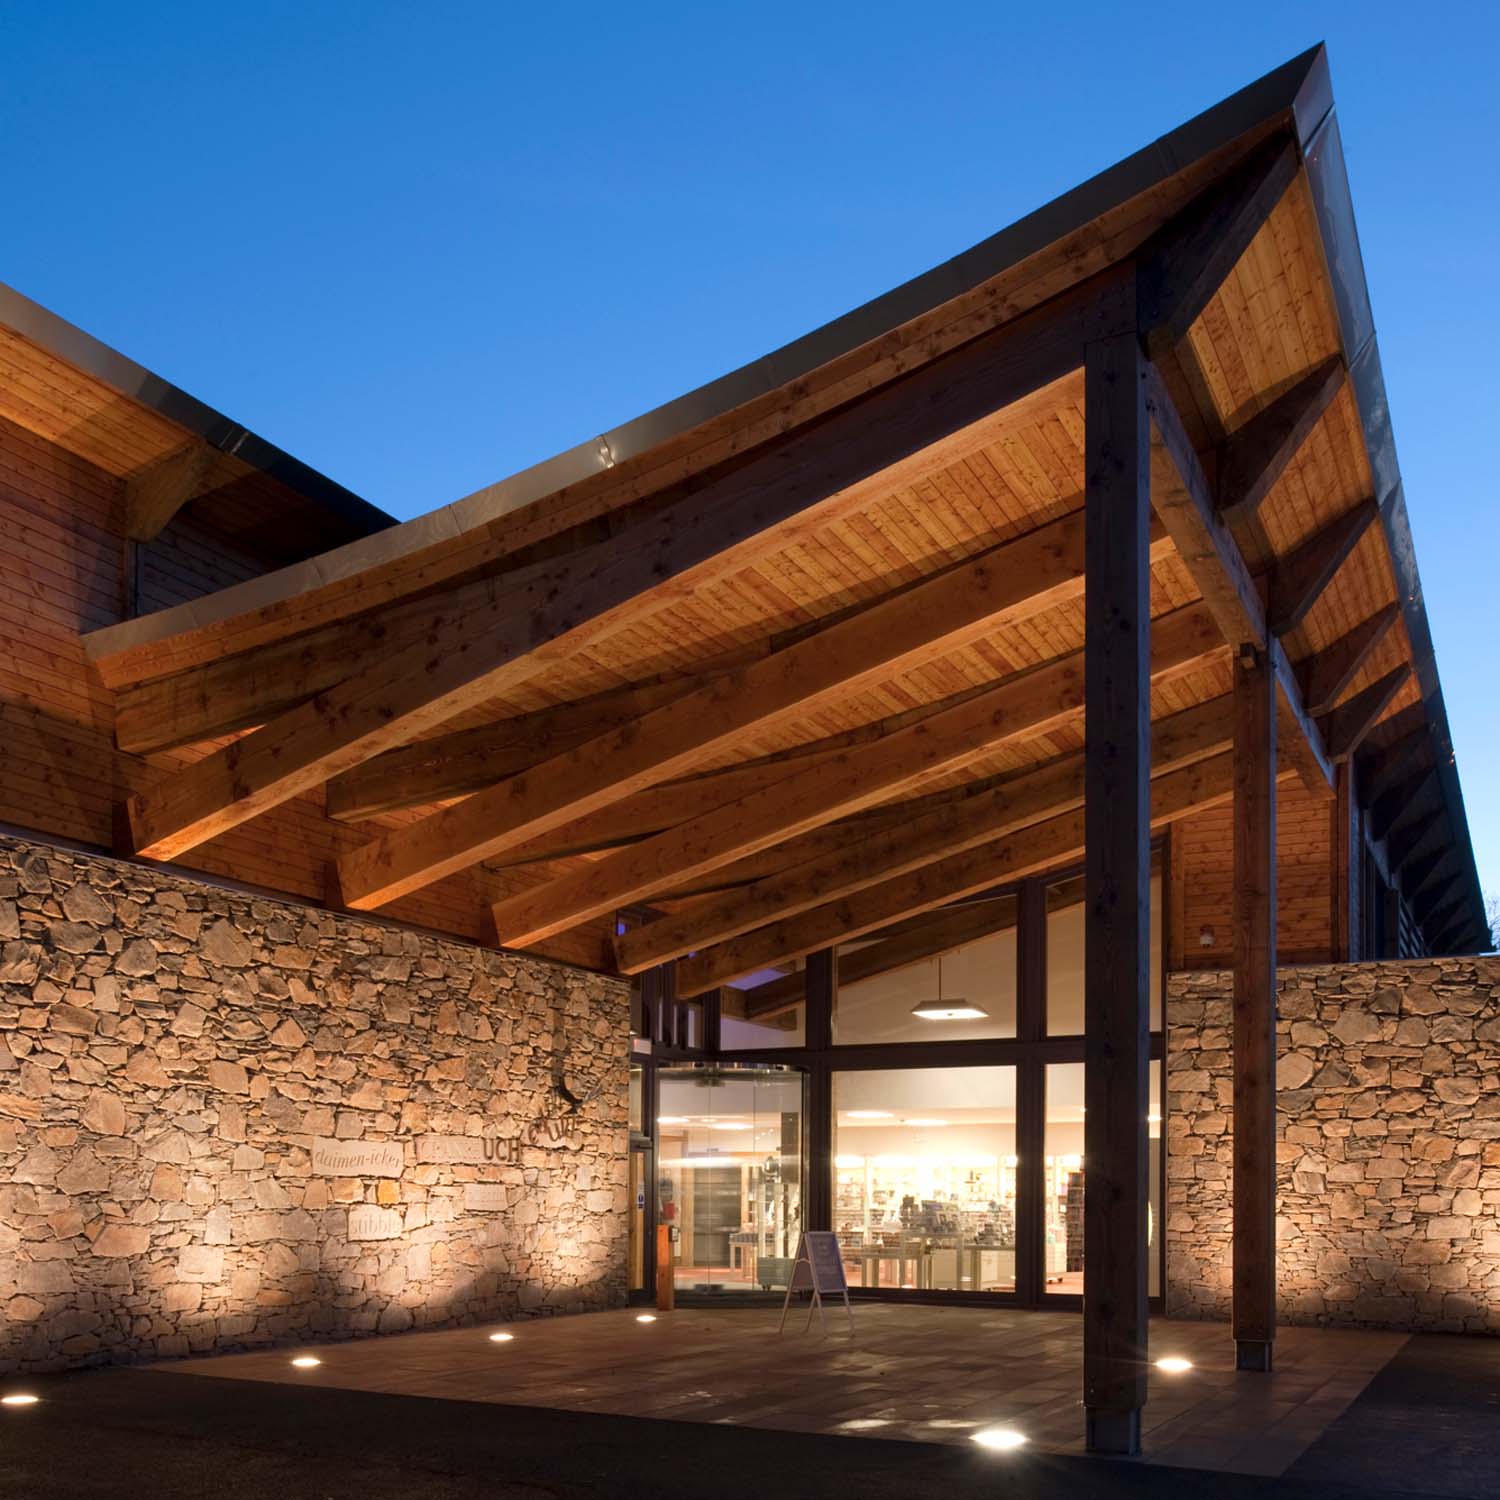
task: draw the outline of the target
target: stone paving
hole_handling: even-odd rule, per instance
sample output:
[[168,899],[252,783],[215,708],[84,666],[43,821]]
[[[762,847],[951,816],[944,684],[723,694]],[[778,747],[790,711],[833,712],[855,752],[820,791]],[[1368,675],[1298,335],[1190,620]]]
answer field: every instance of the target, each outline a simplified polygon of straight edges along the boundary
[[[965,1444],[980,1429],[1001,1425],[1022,1433],[1031,1449],[1059,1453],[1082,1453],[1081,1362],[1082,1321],[1077,1313],[857,1304],[851,1337],[840,1306],[830,1311],[826,1334],[796,1312],[779,1335],[777,1309],[679,1309],[643,1323],[632,1309],[525,1324],[419,1334],[307,1350],[323,1363],[303,1370],[292,1365],[293,1350],[164,1364],[161,1369],[213,1378],[291,1382],[324,1387],[837,1435]],[[1153,1358],[1171,1354],[1190,1359],[1194,1368],[1180,1375],[1152,1369],[1144,1422],[1146,1455],[1153,1463],[1278,1476],[1316,1441],[1405,1343],[1402,1334],[1285,1329],[1278,1340],[1276,1372],[1268,1376],[1235,1372],[1233,1342],[1225,1326],[1155,1320],[1151,1332]],[[505,1343],[491,1342],[494,1330],[515,1335]]]

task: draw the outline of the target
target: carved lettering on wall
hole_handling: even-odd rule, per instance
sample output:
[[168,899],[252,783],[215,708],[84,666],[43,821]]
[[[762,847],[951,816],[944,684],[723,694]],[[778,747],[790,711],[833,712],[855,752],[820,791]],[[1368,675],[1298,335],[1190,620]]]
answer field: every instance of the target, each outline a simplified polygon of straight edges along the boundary
[[404,1231],[404,1218],[398,1210],[367,1204],[353,1207],[349,1212],[348,1237],[351,1241],[381,1240],[400,1237]]
[[318,1137],[312,1142],[311,1169],[314,1174],[342,1177],[400,1177],[403,1167],[403,1149],[401,1143],[395,1141],[379,1142],[350,1141]]

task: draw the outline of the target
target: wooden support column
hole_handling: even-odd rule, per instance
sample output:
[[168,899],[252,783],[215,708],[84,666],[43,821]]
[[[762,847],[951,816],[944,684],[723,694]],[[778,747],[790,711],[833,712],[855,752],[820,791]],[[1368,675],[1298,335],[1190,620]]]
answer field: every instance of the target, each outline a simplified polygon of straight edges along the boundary
[[1132,333],[1091,343],[1085,354],[1086,539],[1085,762],[1085,1054],[1084,1397],[1087,1447],[1094,1452],[1131,1455],[1140,1449],[1141,1410],[1146,1398],[1148,1298],[1147,1287],[1149,947],[1150,739],[1149,608],[1150,444],[1145,397],[1146,361]]
[[1239,1370],[1271,1370],[1276,1306],[1275,1217],[1276,1193],[1275,1086],[1276,1038],[1276,679],[1264,648],[1242,645],[1234,679],[1234,865],[1235,899],[1233,934],[1233,1331]]

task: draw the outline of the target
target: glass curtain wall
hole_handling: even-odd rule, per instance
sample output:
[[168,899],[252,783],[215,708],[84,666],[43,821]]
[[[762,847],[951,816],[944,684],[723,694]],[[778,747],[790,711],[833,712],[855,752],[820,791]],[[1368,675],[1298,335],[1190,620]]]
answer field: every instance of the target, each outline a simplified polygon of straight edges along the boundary
[[837,1072],[833,1078],[835,1191],[834,1222],[851,1287],[1013,1292],[1016,1285],[1016,1070],[1008,1066]]
[[[674,1230],[677,1287],[683,1293],[783,1290],[802,1227],[836,1231],[851,1287],[872,1291],[1010,1295],[1032,1305],[1081,1293],[1084,1285],[1084,891],[1080,872],[1044,876],[895,923],[819,955],[748,976],[716,993],[711,1014],[725,1067],[657,1065],[655,1209]],[[1161,1290],[1161,1063],[1151,1062],[1149,1267],[1152,1296]],[[1152,860],[1150,1018],[1155,1058],[1161,1055],[1163,888],[1158,857]]]

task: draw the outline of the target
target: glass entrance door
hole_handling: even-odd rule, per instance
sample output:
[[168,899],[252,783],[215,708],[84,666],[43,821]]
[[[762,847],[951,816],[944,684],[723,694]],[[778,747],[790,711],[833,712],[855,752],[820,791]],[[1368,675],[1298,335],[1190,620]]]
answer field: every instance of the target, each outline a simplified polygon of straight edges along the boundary
[[785,1289],[803,1220],[803,1188],[805,1180],[804,1085],[802,1073],[788,1069],[702,1065],[661,1069],[658,1079],[656,1206],[658,1221],[672,1228],[675,1285],[679,1294],[744,1294]]

